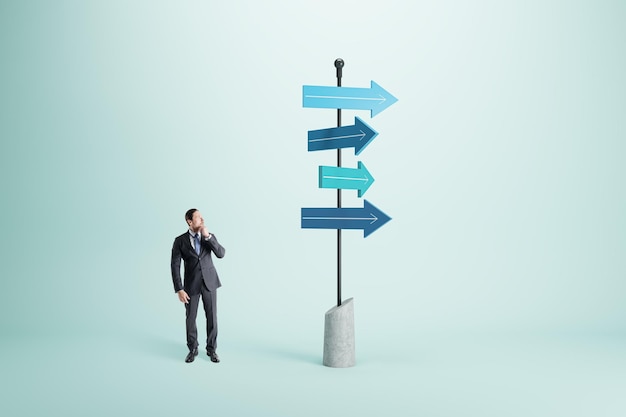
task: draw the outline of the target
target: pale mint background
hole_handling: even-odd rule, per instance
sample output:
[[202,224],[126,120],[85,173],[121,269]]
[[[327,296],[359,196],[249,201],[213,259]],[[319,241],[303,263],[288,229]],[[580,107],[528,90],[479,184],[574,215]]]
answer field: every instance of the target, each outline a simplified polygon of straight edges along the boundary
[[[1,192],[0,408],[6,416],[161,416],[184,415],[245,416],[626,416],[626,27],[626,3],[619,1],[211,1],[0,1],[0,6],[0,170]],[[334,152],[307,153],[306,130],[333,126],[334,111],[301,108],[302,84],[334,85],[336,57],[345,59],[343,86],[367,86],[372,78],[399,98],[399,102],[370,121],[368,113],[344,111],[346,123],[359,114],[381,134],[358,158],[344,151],[344,166],[363,161],[377,180],[365,196],[394,219],[365,240],[355,231],[344,232],[344,297],[355,297],[357,367],[340,370],[321,367],[324,313],[335,303],[335,232],[300,229],[299,208],[334,205],[335,192],[317,189],[317,165],[335,163]],[[169,273],[169,253],[173,238],[185,230],[184,211],[197,206],[228,253],[216,263],[224,285],[219,294],[221,364],[211,364],[203,354],[191,365],[185,364],[184,313],[174,294]],[[345,192],[344,206],[363,204],[354,193]]]

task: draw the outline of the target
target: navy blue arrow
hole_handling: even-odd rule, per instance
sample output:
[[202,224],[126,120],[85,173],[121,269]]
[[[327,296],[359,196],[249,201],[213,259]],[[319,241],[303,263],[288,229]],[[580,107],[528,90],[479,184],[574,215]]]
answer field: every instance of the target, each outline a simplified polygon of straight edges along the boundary
[[366,200],[364,200],[364,208],[301,208],[301,228],[328,229],[363,229],[365,238],[387,222],[392,219]]
[[378,134],[378,133],[358,117],[355,117],[355,125],[339,127],[308,131],[308,151],[313,151],[354,147],[355,155],[359,155],[363,150]]

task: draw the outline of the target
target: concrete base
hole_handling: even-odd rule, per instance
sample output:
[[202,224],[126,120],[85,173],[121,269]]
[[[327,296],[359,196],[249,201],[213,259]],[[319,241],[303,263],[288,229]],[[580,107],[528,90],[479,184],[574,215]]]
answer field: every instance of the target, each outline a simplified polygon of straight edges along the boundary
[[354,324],[354,315],[353,298],[343,301],[341,306],[336,306],[327,311],[325,315],[324,344],[323,359],[323,365],[330,367],[340,368],[351,367],[355,365],[355,347]]

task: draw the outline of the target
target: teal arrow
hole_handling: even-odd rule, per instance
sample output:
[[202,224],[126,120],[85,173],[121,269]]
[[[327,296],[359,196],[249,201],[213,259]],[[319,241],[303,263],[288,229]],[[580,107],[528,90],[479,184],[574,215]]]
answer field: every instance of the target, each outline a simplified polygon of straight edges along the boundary
[[362,197],[374,181],[374,179],[366,168],[364,164],[359,161],[357,169],[331,166],[319,166],[319,187],[322,188],[345,189],[353,189],[358,190],[358,197]]
[[339,109],[370,110],[373,117],[393,104],[398,100],[375,82],[371,80],[371,88],[365,88],[338,87],[328,86],[303,86],[303,107],[308,108],[326,108]]

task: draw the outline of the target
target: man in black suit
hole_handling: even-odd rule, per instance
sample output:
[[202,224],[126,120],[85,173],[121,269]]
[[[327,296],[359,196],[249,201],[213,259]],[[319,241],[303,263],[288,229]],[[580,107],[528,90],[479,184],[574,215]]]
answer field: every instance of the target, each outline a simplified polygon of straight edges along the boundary
[[[211,252],[221,259],[225,254],[225,250],[218,242],[216,238],[205,226],[201,213],[196,209],[191,209],[186,212],[185,217],[189,230],[175,239],[172,249],[171,262],[171,272],[175,291],[180,301],[185,303],[187,345],[190,351],[185,360],[188,363],[193,362],[198,353],[198,348],[196,319],[200,298],[202,298],[207,324],[207,337],[206,350],[212,362],[220,362],[216,350],[217,329],[216,296],[217,288],[221,286],[219,278],[213,263]],[[182,258],[184,262],[184,286],[181,281],[180,266]]]

